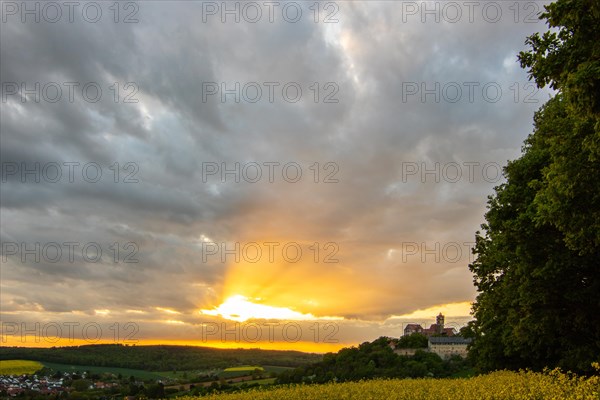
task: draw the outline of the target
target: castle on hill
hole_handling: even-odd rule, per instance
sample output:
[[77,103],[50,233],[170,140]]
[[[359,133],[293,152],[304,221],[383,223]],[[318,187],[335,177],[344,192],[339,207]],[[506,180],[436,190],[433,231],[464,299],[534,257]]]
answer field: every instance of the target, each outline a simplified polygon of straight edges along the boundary
[[[444,327],[445,320],[444,315],[440,313],[436,318],[436,324],[431,324],[429,328],[424,328],[419,324],[408,324],[404,329],[403,336],[407,336],[416,333],[422,334],[428,338],[427,351],[437,354],[443,359],[448,359],[453,356],[457,355],[466,358],[468,354],[468,346],[471,342],[471,338],[464,338],[458,334],[454,328],[448,327]],[[392,341],[391,345],[396,354],[404,356],[413,356],[418,351],[423,349],[417,348],[396,348]]]
[[419,324],[407,324],[404,330],[403,336],[407,336],[414,333],[418,333],[422,334],[427,337],[430,337],[435,335],[450,336],[455,336],[456,334],[455,329],[450,327],[446,328],[444,326],[445,318],[441,312],[436,318],[436,324],[431,324],[429,328],[424,328]]

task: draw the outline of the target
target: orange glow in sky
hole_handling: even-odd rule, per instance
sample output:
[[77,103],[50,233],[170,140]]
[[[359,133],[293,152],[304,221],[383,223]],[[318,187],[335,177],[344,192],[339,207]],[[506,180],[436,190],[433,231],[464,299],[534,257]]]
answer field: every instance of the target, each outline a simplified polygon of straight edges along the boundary
[[[234,295],[229,297],[220,305],[212,310],[203,309],[200,312],[205,315],[218,316],[234,321],[243,322],[252,319],[269,319],[295,321],[306,320],[311,320],[318,319],[310,313],[304,314],[285,307],[277,307],[254,302],[242,295]],[[338,317],[327,317],[324,319],[342,319]]]

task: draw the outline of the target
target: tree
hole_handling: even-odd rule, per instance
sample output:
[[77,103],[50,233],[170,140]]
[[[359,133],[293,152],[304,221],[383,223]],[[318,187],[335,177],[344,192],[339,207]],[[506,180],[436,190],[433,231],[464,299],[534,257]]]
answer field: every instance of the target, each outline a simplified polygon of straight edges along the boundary
[[156,384],[149,384],[146,389],[146,393],[148,397],[148,398],[153,399],[164,398],[165,394],[164,387],[162,383],[158,383]]
[[590,371],[594,355],[600,353],[600,321],[597,313],[600,302],[600,276],[598,272],[598,253],[581,254],[567,246],[565,233],[551,223],[540,222],[536,196],[543,181],[543,171],[550,161],[551,147],[548,143],[555,135],[571,128],[573,123],[565,109],[565,101],[559,95],[546,104],[535,116],[536,132],[527,139],[523,157],[509,163],[505,169],[506,183],[496,188],[496,194],[488,201],[487,223],[482,226],[486,234],[477,233],[475,250],[478,258],[469,266],[475,277],[474,281],[479,293],[473,308],[476,321],[471,326],[476,338],[470,350],[477,365],[484,370],[528,367],[540,369],[546,366],[559,366],[580,371]]
[[82,392],[88,390],[92,383],[89,380],[85,379],[81,379],[73,381],[72,385],[73,389],[79,392]]
[[592,372],[591,364],[600,352],[600,274],[598,270],[600,257],[600,191],[598,185],[600,174],[600,36],[600,3],[592,0],[560,0],[546,7],[543,17],[556,32],[531,35],[527,40],[532,50],[520,54],[521,63],[540,87],[548,84],[558,91],[557,95],[542,107],[534,116],[534,133],[526,140],[521,158],[508,163],[503,172],[507,182],[495,188],[495,195],[489,198],[483,233],[477,232],[475,250],[477,258],[469,267],[474,274],[474,283],[479,293],[473,307],[475,319],[462,334],[475,338],[470,350],[470,356],[481,370],[530,367],[536,369],[558,366],[581,372]]
[[426,336],[420,333],[412,333],[411,335],[403,336],[399,339],[396,348],[424,348],[428,347],[428,340]]
[[600,41],[599,23],[600,19],[600,4],[595,0],[560,0],[545,6],[546,11],[539,18],[546,19],[549,27],[555,29],[541,35],[537,33],[527,38],[526,42],[532,49],[520,53],[519,57],[522,67],[529,68],[530,77],[541,87],[548,85],[568,96],[568,100],[577,108],[587,113],[599,115],[600,109],[600,99],[597,94],[600,89],[600,60],[598,56],[598,48]]
[[558,132],[550,143],[550,160],[544,171],[544,181],[535,197],[539,211],[538,220],[555,226],[565,234],[565,243],[572,249],[582,253],[594,253],[600,246],[600,192],[597,188],[600,167],[600,2],[593,0],[561,0],[547,6],[546,11],[542,16],[555,31],[532,35],[526,41],[532,50],[519,53],[519,57],[522,67],[529,69],[530,78],[534,80],[540,88],[549,85],[563,95],[567,112],[574,124],[569,131]]
[[128,386],[128,391],[127,389],[128,395],[133,396],[137,395],[141,390],[141,388],[134,382],[130,382]]

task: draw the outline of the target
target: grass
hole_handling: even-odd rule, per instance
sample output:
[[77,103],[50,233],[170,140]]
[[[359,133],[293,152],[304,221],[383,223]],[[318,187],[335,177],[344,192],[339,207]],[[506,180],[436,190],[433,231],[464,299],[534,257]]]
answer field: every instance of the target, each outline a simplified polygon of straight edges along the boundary
[[[170,371],[166,371],[154,372],[157,374],[165,378],[174,380],[189,379],[195,377],[199,375],[206,375],[214,373],[218,370],[216,368],[212,370],[186,370]],[[185,374],[187,378],[184,378],[184,374]]]
[[0,360],[0,375],[12,375],[33,374],[44,367],[40,362],[35,361],[23,360]]
[[144,380],[153,379],[163,379],[166,377],[159,372],[154,372],[124,368],[110,367],[87,366],[55,363],[46,362],[42,362],[44,367],[50,368],[56,372],[58,371],[65,372],[88,372],[94,374],[113,374],[118,376],[120,374],[126,378],[133,376],[136,378]]
[[263,367],[266,372],[270,372],[279,373],[286,371],[292,370],[295,368],[291,367],[275,366],[264,365]]
[[257,369],[261,371],[265,370],[260,366],[240,366],[238,367],[233,367],[227,368],[223,371],[225,372],[229,372],[246,371],[252,372]]

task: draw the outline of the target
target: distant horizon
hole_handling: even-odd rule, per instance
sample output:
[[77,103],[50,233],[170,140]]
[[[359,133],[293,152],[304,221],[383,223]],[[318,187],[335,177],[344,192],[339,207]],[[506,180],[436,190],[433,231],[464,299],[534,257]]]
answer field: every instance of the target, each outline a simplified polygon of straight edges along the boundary
[[[89,345],[155,346],[160,345],[206,347],[221,349],[253,349],[291,351],[297,351],[322,354],[330,352],[336,352],[342,348],[356,346],[366,341],[370,342],[382,336],[393,338],[400,338],[404,333],[404,327],[409,324],[419,324],[426,328],[436,323],[435,317],[428,319],[423,316],[422,318],[397,318],[398,325],[394,325],[394,332],[352,342],[327,342],[323,340],[303,341],[299,340],[294,342],[280,340],[253,342],[248,340],[244,341],[242,330],[257,326],[263,328],[262,334],[267,335],[269,325],[264,321],[250,321],[245,328],[244,322],[229,321],[224,331],[219,330],[224,326],[212,326],[218,330],[212,332],[212,336],[221,336],[220,340],[209,340],[210,332],[204,331],[205,339],[189,340],[140,338],[131,340],[121,339],[120,341],[104,340],[93,341],[75,337],[58,339],[55,337],[31,334],[36,331],[32,329],[23,341],[19,331],[9,335],[6,331],[2,332],[2,346],[7,347],[38,348],[67,347],[77,347]],[[444,327],[454,328],[458,332],[471,317],[446,317]],[[44,331],[48,333],[58,325],[51,323],[39,326],[38,333]],[[327,334],[319,325],[311,321],[305,330],[310,330],[311,334],[315,334],[315,327]],[[275,321],[268,321],[272,325],[271,332],[275,336],[274,328],[281,326]],[[289,327],[302,327],[296,321]],[[463,323],[458,325],[457,321],[462,319]],[[330,324],[332,322],[322,321],[320,323]],[[8,327],[5,323],[4,328]],[[340,323],[345,321],[336,321]]]

